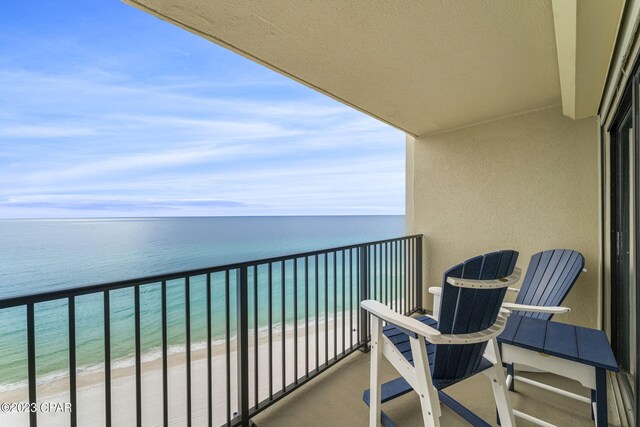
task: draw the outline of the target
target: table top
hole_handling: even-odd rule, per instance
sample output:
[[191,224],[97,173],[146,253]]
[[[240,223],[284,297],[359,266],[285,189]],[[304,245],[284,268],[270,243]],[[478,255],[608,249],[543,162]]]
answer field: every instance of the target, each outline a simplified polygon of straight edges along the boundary
[[512,345],[592,366],[617,372],[619,368],[606,335],[604,331],[571,325],[513,314],[511,314],[504,331],[498,338],[499,343]]

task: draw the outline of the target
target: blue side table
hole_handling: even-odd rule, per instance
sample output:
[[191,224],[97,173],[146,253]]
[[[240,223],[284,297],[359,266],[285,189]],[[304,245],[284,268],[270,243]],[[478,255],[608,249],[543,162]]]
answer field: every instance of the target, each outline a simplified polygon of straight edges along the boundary
[[[592,413],[598,427],[608,426],[607,408],[606,370],[617,372],[619,368],[606,335],[603,331],[512,314],[503,333],[498,338],[503,362],[509,367],[507,381],[512,390],[514,379],[513,364],[527,366],[575,380],[591,390],[591,399],[522,377],[519,380],[575,399],[591,403]],[[540,424],[545,422],[530,415],[514,410],[516,416]]]

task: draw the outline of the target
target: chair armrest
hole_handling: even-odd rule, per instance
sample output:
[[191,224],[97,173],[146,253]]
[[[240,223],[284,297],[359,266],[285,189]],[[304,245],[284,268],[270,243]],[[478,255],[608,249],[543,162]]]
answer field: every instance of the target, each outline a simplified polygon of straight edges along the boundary
[[560,314],[565,313],[571,311],[571,309],[567,307],[553,306],[537,306],[520,304],[504,302],[501,307],[514,311],[539,312],[545,313],[556,314]]
[[437,338],[441,334],[438,330],[423,323],[413,318],[399,314],[380,302],[373,300],[366,300],[361,302],[361,307],[373,315],[390,324],[394,325],[407,332],[425,337],[428,341],[433,342],[432,340]]
[[[442,287],[438,286],[433,286],[435,287],[429,287],[427,291],[433,295],[440,296],[442,292]],[[514,293],[519,293],[520,289],[512,287],[508,287],[506,291]]]
[[466,288],[485,289],[494,289],[508,287],[518,282],[521,276],[521,269],[516,267],[511,275],[506,277],[492,280],[482,280],[447,277],[447,283],[453,286]]
[[478,332],[466,334],[441,334],[438,330],[423,323],[413,318],[399,314],[380,302],[373,300],[366,300],[361,302],[361,307],[376,317],[394,326],[411,335],[423,336],[427,341],[436,344],[468,344],[484,342],[489,340],[501,334],[505,327],[507,319],[510,314],[508,310],[501,308],[499,314],[495,323],[488,328]]

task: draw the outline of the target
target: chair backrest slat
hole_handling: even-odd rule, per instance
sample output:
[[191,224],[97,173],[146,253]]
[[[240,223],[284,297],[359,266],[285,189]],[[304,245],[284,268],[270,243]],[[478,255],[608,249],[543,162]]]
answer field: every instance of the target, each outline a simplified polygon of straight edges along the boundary
[[[518,253],[512,250],[504,250],[472,258],[444,272],[440,316],[438,327],[440,332],[457,334],[472,333],[488,328],[496,320],[506,289],[473,289],[456,287],[448,284],[447,277],[489,280],[507,276],[512,274],[517,259]],[[470,375],[478,366],[487,343],[464,345],[437,345],[433,369],[433,377],[439,379],[455,379]]]
[[558,283],[558,279],[563,273],[567,266],[566,262],[569,254],[566,257],[564,251],[550,251],[548,257],[543,256],[542,261],[549,260],[543,267],[542,262],[538,265],[538,271],[543,273],[541,276],[537,275],[534,277],[539,277],[539,285],[530,293],[530,303],[534,305],[538,305],[541,298],[546,294],[553,292],[555,287],[554,284]]
[[[505,277],[511,274],[515,268],[518,257],[518,252],[513,251],[510,257],[505,254],[500,258],[500,263],[495,277]],[[482,325],[486,325],[489,326],[491,322],[491,317],[497,310],[502,303],[503,294],[502,296],[498,293],[491,293],[489,301],[491,305],[491,309],[486,311],[483,320]]]
[[[565,249],[556,249],[537,253],[532,256],[518,295],[515,302],[521,304],[543,306],[556,306],[560,305],[584,268],[584,258],[579,252]],[[548,320],[553,316],[549,313],[523,312],[516,312],[520,315]]]

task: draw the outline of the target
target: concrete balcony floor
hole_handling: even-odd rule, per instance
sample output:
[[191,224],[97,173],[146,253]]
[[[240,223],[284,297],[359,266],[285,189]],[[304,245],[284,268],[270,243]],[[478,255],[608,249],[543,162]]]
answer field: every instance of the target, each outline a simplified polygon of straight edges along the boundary
[[[368,354],[357,352],[339,364],[257,416],[254,420],[259,427],[302,426],[368,426],[368,408],[361,399],[363,390],[368,387],[370,359]],[[514,408],[542,419],[558,426],[594,426],[588,404],[542,390],[521,382],[516,382],[516,392],[509,393]],[[493,395],[488,378],[481,374],[447,389],[450,395],[489,422],[496,425]],[[410,393],[383,405],[383,410],[400,426],[422,426],[419,401],[416,393]],[[527,377],[585,396],[589,396],[589,391],[578,383],[551,374],[525,373]],[[469,426],[466,422],[444,405],[441,426]],[[398,377],[393,367],[385,360],[383,367],[383,382]],[[620,425],[615,412],[609,409],[609,425]],[[532,426],[535,424],[516,418],[518,426]]]

